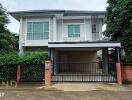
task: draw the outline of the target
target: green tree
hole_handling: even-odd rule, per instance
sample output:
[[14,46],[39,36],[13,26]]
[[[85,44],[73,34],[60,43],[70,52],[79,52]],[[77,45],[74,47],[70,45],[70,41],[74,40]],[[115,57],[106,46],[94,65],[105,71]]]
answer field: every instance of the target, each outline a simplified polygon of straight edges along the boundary
[[7,23],[8,25],[9,21],[6,11],[3,7],[1,3],[0,4],[0,52],[4,52],[11,51],[15,49],[16,49],[18,42],[17,37],[13,34],[11,34],[9,30],[8,30],[6,25]]
[[120,41],[122,43],[122,47],[123,46],[126,53],[126,59],[124,59],[128,62],[131,62],[132,60],[132,0],[108,0],[107,2],[108,4],[106,16],[106,22],[107,26],[106,27],[106,31],[104,33],[106,36],[111,37],[111,40]]
[[19,47],[19,37],[18,33],[11,33],[11,42],[13,49],[13,50],[18,51]]

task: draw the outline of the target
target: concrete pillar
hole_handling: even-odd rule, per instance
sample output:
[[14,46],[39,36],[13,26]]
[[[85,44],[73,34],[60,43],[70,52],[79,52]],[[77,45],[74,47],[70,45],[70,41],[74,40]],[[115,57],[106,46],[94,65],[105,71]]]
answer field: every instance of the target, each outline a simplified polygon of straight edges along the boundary
[[22,44],[19,43],[19,56],[24,55],[24,46],[23,48]]
[[21,81],[20,80],[21,71],[20,70],[20,65],[18,63],[17,68],[17,82]]
[[108,74],[108,48],[103,48],[102,53],[103,65],[103,69],[105,74]]
[[120,48],[116,48],[116,61],[117,59],[116,63],[117,75],[117,81],[119,85],[122,85],[122,77],[121,73],[122,75],[121,70],[120,57]]
[[23,18],[21,16],[20,21],[20,29],[19,42],[19,55],[22,55],[24,53],[23,42],[23,31],[22,27],[23,23]]
[[45,63],[45,85],[47,86],[51,85],[51,81],[52,77],[51,79],[52,74],[51,76],[52,68],[51,61],[50,60],[46,60]]
[[56,17],[54,15],[53,20],[53,34],[54,32],[53,37],[54,37],[53,40],[56,41],[56,27],[57,29],[56,25],[57,27],[56,22]]

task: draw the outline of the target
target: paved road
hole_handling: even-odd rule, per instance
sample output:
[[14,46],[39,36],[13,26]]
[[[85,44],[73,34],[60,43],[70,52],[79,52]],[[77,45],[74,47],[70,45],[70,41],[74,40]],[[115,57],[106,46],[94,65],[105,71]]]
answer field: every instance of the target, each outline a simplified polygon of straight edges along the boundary
[[98,91],[78,92],[58,91],[53,91],[31,90],[7,90],[9,91],[5,90],[0,90],[0,100],[132,100],[132,92],[121,92],[117,91],[119,92],[113,91]]

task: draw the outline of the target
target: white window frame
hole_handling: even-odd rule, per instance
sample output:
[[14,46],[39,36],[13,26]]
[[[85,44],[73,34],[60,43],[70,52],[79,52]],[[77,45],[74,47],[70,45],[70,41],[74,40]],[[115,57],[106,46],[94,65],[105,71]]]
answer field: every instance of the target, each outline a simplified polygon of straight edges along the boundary
[[[26,26],[25,24],[26,28],[26,40],[31,41],[36,41],[34,40],[28,40],[27,38],[27,34],[28,32],[27,33],[28,26],[28,22],[48,22],[49,24],[49,39],[42,39],[45,40],[50,40],[50,18],[36,18],[38,19],[34,18],[26,18]],[[37,41],[38,41],[38,40],[37,39]]]
[[[66,37],[69,38],[80,38],[81,36],[81,29],[82,31],[81,26],[83,24],[84,25],[86,23],[67,23],[63,23],[63,28],[66,24],[67,28],[66,32],[67,31]],[[68,37],[68,25],[80,25],[80,37]],[[64,33],[63,32],[63,34],[64,34]]]
[[[79,24],[68,24],[67,27],[68,27],[67,30],[68,32],[67,32],[69,36],[69,30],[70,29],[68,29],[70,25],[79,25],[80,29],[79,37],[81,37],[81,25]],[[79,38],[77,37],[70,37],[68,36],[68,38]]]

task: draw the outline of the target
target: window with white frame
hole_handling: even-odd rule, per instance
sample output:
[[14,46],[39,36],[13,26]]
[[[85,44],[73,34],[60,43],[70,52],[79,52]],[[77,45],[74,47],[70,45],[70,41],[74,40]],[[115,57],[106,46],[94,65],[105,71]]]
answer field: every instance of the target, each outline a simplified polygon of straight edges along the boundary
[[27,25],[27,40],[48,40],[49,38],[49,22],[28,22]]
[[97,24],[92,24],[92,36],[93,40],[99,40],[99,31],[97,27]]
[[74,24],[76,25],[68,25],[68,37],[80,37],[80,25],[78,24]]

